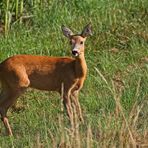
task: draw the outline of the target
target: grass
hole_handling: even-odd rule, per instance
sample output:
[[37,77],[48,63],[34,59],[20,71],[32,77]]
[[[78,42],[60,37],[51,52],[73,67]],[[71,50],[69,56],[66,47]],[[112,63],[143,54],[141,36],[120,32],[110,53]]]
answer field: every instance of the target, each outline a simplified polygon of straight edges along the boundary
[[148,103],[148,82],[148,30],[147,26],[148,22],[148,4],[147,0],[122,0],[118,1],[114,0],[88,0],[80,1],[74,0],[70,2],[65,0],[61,1],[54,0],[47,5],[45,4],[42,9],[38,9],[37,5],[27,12],[34,15],[23,23],[12,23],[8,36],[1,35],[0,40],[0,60],[2,61],[8,57],[17,54],[31,54],[55,56],[71,56],[68,42],[61,32],[60,26],[63,24],[72,28],[74,32],[80,32],[85,24],[91,21],[93,28],[93,36],[87,39],[86,46],[86,51],[85,55],[89,71],[83,88],[80,94],[80,101],[82,108],[85,121],[84,125],[78,122],[75,113],[75,130],[71,131],[66,114],[61,109],[61,105],[60,96],[54,93],[44,92],[30,89],[22,96],[18,100],[18,106],[24,106],[24,110],[10,110],[8,114],[11,125],[13,127],[14,137],[9,137],[3,136],[5,131],[1,123],[1,128],[0,147],[57,147],[63,148],[68,147],[139,147],[148,147],[148,111],[147,107]]

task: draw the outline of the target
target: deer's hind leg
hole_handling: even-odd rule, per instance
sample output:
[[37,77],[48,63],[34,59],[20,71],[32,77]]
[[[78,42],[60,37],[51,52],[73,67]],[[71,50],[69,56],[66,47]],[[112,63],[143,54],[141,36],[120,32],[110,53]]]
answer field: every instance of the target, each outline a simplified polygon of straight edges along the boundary
[[0,99],[0,109],[1,119],[5,127],[7,132],[8,132],[8,135],[12,135],[12,131],[7,117],[7,110],[9,109],[5,108],[6,107],[2,105],[4,105],[4,101],[6,105],[6,100],[9,101],[8,99],[9,97],[9,90],[8,92],[6,88],[3,88],[2,92],[1,90]]
[[9,108],[10,107],[15,103],[17,98],[24,92],[30,83],[29,79],[27,79],[29,78],[24,76],[26,75],[22,75],[19,77],[14,77],[17,78],[18,79],[12,79],[13,77],[10,77],[13,75],[10,75],[9,79],[3,79],[2,86],[2,90],[0,96],[0,110],[1,118],[5,127],[7,132],[8,132],[8,135],[12,135],[12,131],[7,117],[7,112]]
[[21,88],[17,89],[9,89],[11,88],[7,89],[5,89],[7,88],[3,89],[0,95],[0,110],[1,118],[8,134],[8,135],[12,135],[12,131],[7,117],[7,112],[9,108],[10,107],[15,103],[17,98],[24,92],[24,89]]

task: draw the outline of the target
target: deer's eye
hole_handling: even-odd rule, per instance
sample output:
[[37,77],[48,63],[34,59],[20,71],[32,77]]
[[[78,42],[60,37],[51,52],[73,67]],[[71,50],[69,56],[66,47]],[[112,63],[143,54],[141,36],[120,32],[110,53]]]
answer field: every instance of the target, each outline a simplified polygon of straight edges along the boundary
[[83,41],[81,41],[80,44],[83,44]]

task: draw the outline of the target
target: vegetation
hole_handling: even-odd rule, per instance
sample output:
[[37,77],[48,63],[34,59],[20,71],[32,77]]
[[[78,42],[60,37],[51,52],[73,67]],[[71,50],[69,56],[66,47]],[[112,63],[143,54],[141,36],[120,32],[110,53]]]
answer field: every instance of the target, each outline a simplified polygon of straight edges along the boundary
[[45,92],[29,89],[24,95],[20,97],[17,104],[17,108],[12,108],[9,112],[8,116],[14,133],[14,137],[10,137],[4,136],[5,131],[1,122],[0,147],[58,147],[62,148],[69,147],[142,147],[148,147],[148,89],[148,26],[148,0],[85,0],[81,1],[75,0],[55,0],[51,1],[43,0],[24,0],[18,1],[4,0],[0,2],[0,60],[2,61],[8,57],[17,54],[31,54],[55,56],[71,56],[70,50],[68,42],[62,34],[60,26],[63,24],[72,28],[74,32],[78,32],[90,21],[93,27],[93,36],[88,39],[86,45],[86,58],[89,70],[87,79],[80,95],[80,102],[82,107],[85,123],[83,124],[78,121],[75,113],[75,128],[71,129],[59,96],[53,92]]

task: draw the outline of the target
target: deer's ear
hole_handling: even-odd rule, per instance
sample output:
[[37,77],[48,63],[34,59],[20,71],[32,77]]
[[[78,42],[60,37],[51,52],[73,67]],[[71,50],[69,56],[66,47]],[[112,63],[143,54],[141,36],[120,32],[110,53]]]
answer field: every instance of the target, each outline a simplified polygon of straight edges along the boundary
[[71,35],[73,35],[73,32],[68,28],[63,25],[61,27],[63,33],[66,37],[70,38]]
[[90,23],[86,25],[83,30],[81,34],[82,37],[87,37],[91,35],[92,35],[92,27]]

